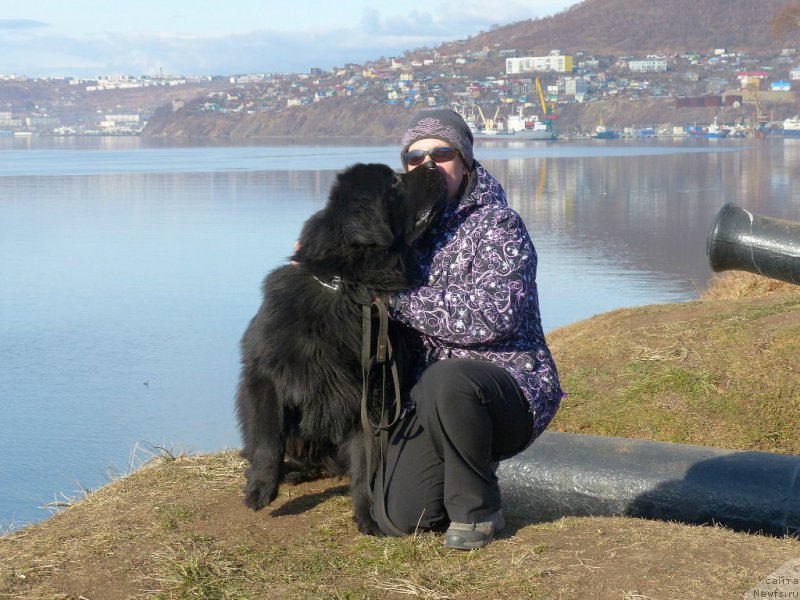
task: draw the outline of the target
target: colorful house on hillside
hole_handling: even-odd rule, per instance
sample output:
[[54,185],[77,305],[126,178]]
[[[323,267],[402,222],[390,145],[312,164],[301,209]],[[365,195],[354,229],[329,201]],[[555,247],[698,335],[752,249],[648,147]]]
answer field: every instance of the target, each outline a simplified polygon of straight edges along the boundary
[[761,70],[756,71],[744,71],[739,73],[737,77],[740,83],[740,89],[761,89],[761,83],[769,77],[769,72]]

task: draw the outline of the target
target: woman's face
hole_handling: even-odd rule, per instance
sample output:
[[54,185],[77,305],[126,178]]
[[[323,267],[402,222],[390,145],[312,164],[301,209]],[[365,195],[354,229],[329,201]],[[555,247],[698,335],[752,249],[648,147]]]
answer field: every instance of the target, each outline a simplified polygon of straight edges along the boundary
[[[460,155],[456,155],[454,159],[448,162],[440,163],[436,163],[437,168],[444,176],[447,183],[448,193],[448,200],[454,199],[460,190],[463,180],[467,173],[466,167]],[[431,150],[436,147],[445,146],[453,147],[450,143],[439,139],[428,138],[419,140],[410,145],[408,150]],[[430,156],[425,156],[424,163],[432,160]],[[417,167],[408,166],[408,170],[410,171]]]

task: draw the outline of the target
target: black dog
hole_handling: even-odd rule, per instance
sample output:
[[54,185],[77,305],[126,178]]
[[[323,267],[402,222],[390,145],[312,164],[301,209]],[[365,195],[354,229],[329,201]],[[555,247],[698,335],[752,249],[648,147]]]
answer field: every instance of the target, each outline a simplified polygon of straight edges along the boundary
[[355,520],[361,533],[381,534],[370,513],[369,478],[360,415],[362,384],[361,357],[362,346],[361,305],[382,293],[404,290],[418,284],[417,257],[411,246],[439,215],[447,197],[445,179],[431,163],[432,168],[418,168],[404,175],[383,164],[356,164],[338,175],[325,208],[310,217],[303,228],[292,264],[276,268],[263,281],[263,303],[242,338],[242,368],[236,405],[243,442],[242,456],[250,462],[243,502],[256,511],[276,499],[279,481],[289,471],[317,466],[341,475],[349,471]]

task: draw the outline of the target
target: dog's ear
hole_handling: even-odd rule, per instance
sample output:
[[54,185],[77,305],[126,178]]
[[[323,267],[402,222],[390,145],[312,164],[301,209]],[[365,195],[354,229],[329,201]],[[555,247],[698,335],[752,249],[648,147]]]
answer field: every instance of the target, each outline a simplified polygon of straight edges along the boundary
[[[375,210],[377,206],[368,207],[364,206],[357,209],[353,209],[348,218],[341,224],[342,244],[354,247],[373,246],[383,248],[387,248],[391,246],[394,240],[393,233],[385,217],[386,215],[379,210]],[[375,200],[376,204],[381,201]]]
[[376,164],[357,164],[352,166],[338,176],[329,199],[329,206],[337,224],[333,230],[340,234],[342,245],[353,248],[369,246],[387,248],[392,245],[394,238],[388,212],[388,202],[395,194],[394,188],[398,185],[398,176],[388,165]]
[[298,247],[291,259],[298,262],[312,262],[320,259],[330,252],[331,238],[327,232],[331,229],[331,225],[324,210],[316,213],[307,220],[304,225],[298,240]]
[[393,245],[395,236],[392,227],[389,203],[395,198],[400,178],[390,167],[380,164],[355,164],[339,174],[331,189],[326,207],[308,219],[300,236],[300,247],[292,259],[298,262],[311,262],[352,258],[357,250],[370,247],[385,250]]

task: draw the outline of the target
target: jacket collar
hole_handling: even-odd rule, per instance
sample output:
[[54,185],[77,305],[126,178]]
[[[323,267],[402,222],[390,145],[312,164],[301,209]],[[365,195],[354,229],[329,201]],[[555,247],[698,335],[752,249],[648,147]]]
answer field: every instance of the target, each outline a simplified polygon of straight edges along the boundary
[[474,168],[470,176],[469,181],[464,195],[459,202],[458,206],[458,210],[468,207],[495,204],[503,206],[507,206],[506,195],[501,185],[476,159]]

